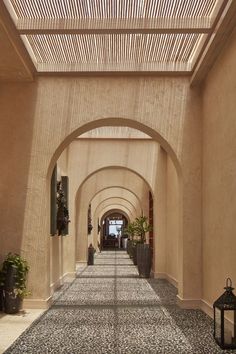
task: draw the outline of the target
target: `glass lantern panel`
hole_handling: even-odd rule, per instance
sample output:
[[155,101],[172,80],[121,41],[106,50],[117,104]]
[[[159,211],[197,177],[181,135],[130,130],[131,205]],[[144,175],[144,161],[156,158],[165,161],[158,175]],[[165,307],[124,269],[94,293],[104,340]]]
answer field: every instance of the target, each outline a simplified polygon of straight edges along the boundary
[[233,314],[234,316],[234,311],[224,311],[224,344],[227,345],[232,345],[234,340],[235,335],[234,331],[234,327],[233,323],[234,321]]
[[217,308],[215,308],[215,337],[220,343],[221,341],[221,311]]

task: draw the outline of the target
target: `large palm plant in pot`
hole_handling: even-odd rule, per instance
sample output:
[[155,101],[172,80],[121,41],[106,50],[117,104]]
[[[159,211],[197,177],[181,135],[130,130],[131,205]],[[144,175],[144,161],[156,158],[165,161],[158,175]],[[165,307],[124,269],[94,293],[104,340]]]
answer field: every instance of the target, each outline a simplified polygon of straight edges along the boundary
[[2,267],[0,271],[0,285],[3,290],[3,308],[4,312],[10,314],[17,313],[20,309],[22,303],[22,299],[31,293],[26,289],[26,278],[29,268],[27,261],[19,255],[15,254],[9,253],[5,259],[3,263]]
[[152,263],[152,252],[150,246],[146,242],[146,234],[152,230],[152,226],[148,223],[148,218],[145,216],[140,216],[135,219],[134,225],[135,229],[135,233],[140,241],[137,244],[137,262],[139,274],[140,277],[149,278],[150,276],[151,267]]

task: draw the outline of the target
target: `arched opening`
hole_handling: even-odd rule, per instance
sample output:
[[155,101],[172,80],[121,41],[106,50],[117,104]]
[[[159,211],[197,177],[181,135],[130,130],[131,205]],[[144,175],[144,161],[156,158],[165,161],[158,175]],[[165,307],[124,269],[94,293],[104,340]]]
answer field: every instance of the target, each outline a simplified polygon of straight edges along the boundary
[[109,186],[111,187],[103,188],[95,194],[90,203],[92,202],[96,204],[97,206],[95,213],[100,211],[99,210],[99,202],[102,198],[104,202],[105,201],[111,199],[111,195],[116,196],[114,195],[118,195],[121,200],[124,200],[129,202],[131,207],[135,210],[136,213],[141,215],[142,213],[142,204],[140,199],[139,196],[130,189],[123,187],[125,186],[119,186],[113,187]]
[[67,135],[67,136],[60,144],[56,149],[51,159],[48,167],[48,171],[47,175],[50,177],[56,162],[61,154],[68,145],[77,137],[87,132],[97,128],[106,126],[113,127],[129,127],[135,129],[144,133],[151,137],[155,141],[159,143],[162,147],[170,156],[175,166],[178,175],[181,176],[181,166],[176,153],[168,141],[159,134],[159,132],[147,125],[133,119],[121,118],[118,117],[114,118],[107,118],[100,119],[95,119],[90,122],[85,124],[78,128],[73,130],[73,132]]
[[[97,229],[96,224],[98,219],[100,220],[105,211],[116,208],[124,211],[130,220],[140,215],[144,212],[148,216],[148,202],[147,200],[150,186],[143,177],[136,172],[124,167],[110,166],[96,171],[90,175],[83,181],[79,187],[75,197],[76,217],[75,231],[76,239],[76,253],[75,257],[77,262],[85,263],[86,261],[88,244],[93,243],[94,247],[97,248]],[[85,206],[91,205],[92,216],[91,216],[93,228],[90,235],[87,235],[86,224],[84,221],[86,217],[87,210]]]
[[[137,124],[131,120],[123,119],[117,119],[112,118],[108,119],[104,119],[95,121],[93,123],[84,125],[83,127],[76,130],[65,139],[58,148],[54,154],[52,159],[48,170],[48,174],[50,175],[53,165],[58,157],[63,148],[65,148],[76,137],[80,134],[85,133],[88,129],[93,127],[95,129],[103,125],[111,127],[120,127],[118,126],[126,127],[132,126],[133,129],[135,127],[146,134],[148,133],[151,138],[150,141],[158,142],[158,144],[162,144],[163,151],[168,152],[168,155],[172,161],[177,173],[179,181],[179,187],[181,184],[181,179],[180,166],[177,159],[176,155],[173,151],[171,147],[164,139],[160,137],[158,133],[153,130],[149,127],[147,127],[139,123]],[[150,195],[154,196],[154,192],[153,188],[155,184],[152,179],[147,182],[149,187],[148,194],[149,192],[147,212],[146,212],[148,217],[150,217]],[[77,196],[75,197],[75,201],[70,202],[75,210],[72,215],[73,219],[77,220],[79,211],[79,208],[77,208]],[[93,175],[94,171],[87,169],[87,174],[84,179],[83,183],[89,179]],[[157,224],[155,212],[155,209],[152,216],[153,228],[155,230]],[[116,174],[116,170],[124,168],[128,169],[128,167],[118,166],[113,165],[109,168],[113,168]],[[180,236],[181,224],[181,216],[179,215],[178,224],[179,232]],[[101,171],[105,171],[108,167],[102,166],[97,170]],[[137,176],[138,175],[143,179],[144,179],[143,175],[140,171],[136,171]],[[75,231],[74,240],[73,242],[77,243],[77,231]],[[157,262],[153,264],[153,267],[158,267],[157,263],[158,264],[160,257],[157,257]],[[152,247],[155,247],[154,236],[152,239]],[[155,207],[155,199],[152,203],[152,211]],[[103,187],[104,188],[113,188],[118,186],[114,185],[113,186]],[[70,265],[70,270],[73,274],[73,266]],[[93,197],[100,192],[94,191]],[[75,250],[74,265],[77,257]],[[87,244],[83,246],[87,253]],[[85,262],[86,258],[85,256],[81,261]],[[77,229],[77,224],[75,226],[75,230]],[[181,247],[179,243],[179,248],[181,251]],[[74,221],[74,225],[78,222]],[[74,248],[77,249],[78,245]],[[96,220],[95,222],[95,228],[96,226]],[[127,187],[124,188],[128,189]]]
[[124,230],[127,226],[128,222],[128,220],[123,211],[117,211],[111,210],[106,213],[106,214],[102,216],[101,221],[100,250],[109,250],[126,249],[125,244],[126,243],[122,242],[124,238],[123,239]]

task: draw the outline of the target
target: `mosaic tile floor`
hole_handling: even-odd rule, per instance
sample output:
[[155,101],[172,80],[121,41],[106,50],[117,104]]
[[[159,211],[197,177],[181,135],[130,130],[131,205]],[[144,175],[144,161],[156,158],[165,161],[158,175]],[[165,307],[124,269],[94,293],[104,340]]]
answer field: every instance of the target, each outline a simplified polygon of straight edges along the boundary
[[199,310],[183,310],[176,306],[176,289],[166,281],[152,279],[148,280],[139,278],[136,267],[132,263],[125,252],[118,252],[106,251],[96,256],[94,266],[89,266],[80,271],[74,282],[70,284],[66,284],[55,295],[53,306],[29,327],[13,344],[4,354],[77,354],[150,354],[154,353],[165,354],[208,354],[233,353],[233,351],[222,351],[215,343],[212,337],[212,320]]

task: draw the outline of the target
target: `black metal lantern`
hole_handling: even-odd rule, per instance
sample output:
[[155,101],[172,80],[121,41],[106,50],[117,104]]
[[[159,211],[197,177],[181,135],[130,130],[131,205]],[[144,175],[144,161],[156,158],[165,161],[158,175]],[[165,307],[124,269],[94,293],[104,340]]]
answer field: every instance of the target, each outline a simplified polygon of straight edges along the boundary
[[214,337],[219,346],[223,349],[236,349],[236,297],[233,293],[234,288],[232,286],[232,282],[230,278],[227,278],[226,283],[225,292],[215,301],[213,305],[214,311]]

